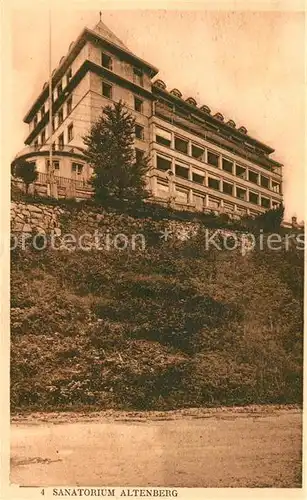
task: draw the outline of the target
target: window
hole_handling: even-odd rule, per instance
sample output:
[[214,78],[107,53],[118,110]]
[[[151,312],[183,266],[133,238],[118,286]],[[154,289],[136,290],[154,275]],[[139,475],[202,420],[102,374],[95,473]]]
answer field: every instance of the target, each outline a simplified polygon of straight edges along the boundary
[[160,144],[170,147],[171,145],[171,141],[172,137],[171,133],[165,130],[161,129],[157,127],[156,130],[156,141],[159,145]]
[[69,68],[66,75],[66,78],[67,86],[69,82],[72,77],[72,68]]
[[135,149],[135,156],[136,162],[140,162],[144,157],[145,152],[143,150]]
[[175,137],[175,149],[180,152],[187,154],[188,152],[188,141],[182,139],[178,137]]
[[246,169],[238,165],[236,165],[236,176],[237,176],[243,179],[246,179]]
[[83,169],[83,165],[78,163],[73,162],[72,165],[72,172],[78,174],[76,175],[80,175],[81,174]]
[[106,68],[110,70],[112,70],[112,60],[110,56],[102,52],[101,57],[101,65]]
[[220,182],[219,180],[214,178],[208,177],[208,187],[212,189],[219,190],[220,186]]
[[72,110],[72,97],[70,97],[67,101],[67,114],[68,116],[71,112]]
[[272,190],[277,193],[280,193],[280,184],[276,182],[272,181]]
[[258,204],[258,194],[251,192],[249,192],[249,202],[256,204]]
[[249,169],[248,176],[248,180],[253,183],[258,184],[258,175],[257,173],[250,170]]
[[192,148],[191,152],[193,157],[197,159],[202,161],[204,159],[204,155],[205,151],[204,149],[197,146],[193,144],[192,143]]
[[70,142],[73,138],[73,124],[71,123],[68,127],[68,142]]
[[54,133],[55,127],[55,118],[52,118],[52,130]]
[[278,201],[272,200],[272,208],[275,209],[279,207],[280,206],[280,202]]
[[236,197],[242,200],[246,200],[246,190],[238,187],[236,189]]
[[[53,169],[55,170],[59,170],[60,168],[60,164],[59,160],[54,160],[52,161]],[[46,160],[46,162],[47,170],[49,171],[50,164],[50,160]]]
[[64,147],[64,135],[63,132],[60,136],[59,134],[59,149],[63,149]]
[[140,99],[136,97],[134,97],[134,109],[139,112],[142,113],[143,109],[143,101]]
[[54,141],[52,144],[52,150],[55,151],[56,149],[56,145]]
[[144,128],[141,126],[137,124],[135,126],[135,134],[136,138],[143,140],[144,140]]
[[269,178],[265,177],[261,175],[260,180],[260,181],[262,187],[269,188]]
[[37,150],[39,146],[38,140],[37,138],[34,142],[34,149]]
[[41,108],[40,113],[41,111],[41,118],[43,118],[45,114],[45,106],[44,104]]
[[179,165],[175,165],[175,172],[177,176],[187,179],[189,178],[189,169],[186,167]]
[[37,113],[34,117],[33,122],[33,127],[35,128],[38,122],[38,118]]
[[63,109],[60,109],[58,113],[58,125],[60,126],[63,122]]
[[212,152],[208,151],[207,156],[207,163],[216,167],[218,167],[219,163],[219,156],[216,154]]
[[231,183],[223,182],[223,193],[227,194],[232,196],[233,194],[233,185]]
[[192,174],[192,178],[193,182],[195,182],[199,184],[204,184],[204,176],[198,174],[194,172]]
[[102,95],[110,99],[112,98],[112,86],[106,83],[107,82],[102,82]]
[[227,172],[232,174],[233,172],[233,162],[230,161],[224,158],[222,158],[222,169]]
[[133,70],[133,79],[134,83],[139,84],[137,85],[143,86],[143,71],[139,68],[134,67]]
[[46,133],[44,129],[41,134],[41,144],[45,144],[46,140]]
[[62,84],[62,82],[58,84],[57,89],[57,96],[60,97],[63,91]]
[[157,169],[163,171],[171,170],[171,166],[172,166],[171,160],[169,160],[160,156],[157,156]]
[[261,197],[261,206],[268,209],[270,208],[270,199],[263,197]]

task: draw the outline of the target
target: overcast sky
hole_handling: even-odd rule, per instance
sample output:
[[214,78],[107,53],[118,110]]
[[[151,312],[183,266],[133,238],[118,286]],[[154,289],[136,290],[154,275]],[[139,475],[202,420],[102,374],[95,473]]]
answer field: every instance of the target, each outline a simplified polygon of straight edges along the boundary
[[[182,93],[184,97],[193,96],[199,104],[207,104],[213,113],[220,111],[227,119],[232,118],[238,126],[245,125],[250,135],[272,146],[276,151],[274,158],[284,164],[284,191],[287,219],[296,214],[300,221],[304,216],[303,184],[304,166],[304,14],[300,12],[213,11],[207,9],[208,5],[204,0],[198,10],[173,10],[107,10],[102,2],[97,2],[97,10],[85,10],[85,2],[78,1],[79,9],[74,2],[65,2],[65,10],[52,9],[52,66],[56,67],[61,57],[67,53],[69,44],[75,40],[84,26],[93,27],[99,20],[99,8],[103,8],[102,20],[134,53],[159,68],[159,78],[165,81],[169,90],[176,86]],[[32,2],[36,9],[30,8],[31,2],[25,1],[22,9],[11,10],[11,91],[12,103],[10,152],[12,157],[22,148],[28,127],[22,120],[26,112],[48,78],[48,15],[46,10],[40,7],[40,1]]]

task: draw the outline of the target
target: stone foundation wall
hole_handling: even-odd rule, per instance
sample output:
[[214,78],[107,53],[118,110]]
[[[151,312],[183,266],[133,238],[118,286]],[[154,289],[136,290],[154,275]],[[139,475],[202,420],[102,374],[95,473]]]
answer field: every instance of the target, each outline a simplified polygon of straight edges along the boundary
[[60,221],[60,215],[65,212],[62,208],[40,204],[28,204],[19,200],[18,202],[11,202],[11,229],[12,233],[36,233],[47,234],[53,230],[60,229],[61,224]]

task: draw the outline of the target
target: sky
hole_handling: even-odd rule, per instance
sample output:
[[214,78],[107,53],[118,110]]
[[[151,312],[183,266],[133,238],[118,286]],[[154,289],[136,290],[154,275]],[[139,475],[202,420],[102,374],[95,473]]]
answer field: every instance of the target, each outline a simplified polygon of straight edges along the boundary
[[[193,96],[199,105],[206,104],[211,108],[213,114],[218,111],[224,115],[226,120],[233,119],[238,126],[244,125],[250,135],[271,146],[276,151],[272,157],[284,164],[284,197],[287,219],[294,215],[301,221],[304,217],[304,159],[305,137],[304,109],[304,11],[278,10],[238,10],[238,2],[235,10],[223,2],[223,10],[221,2],[210,3],[204,0],[199,4],[186,3],[166,9],[156,4],[157,8],[152,8],[148,2],[142,2],[142,9],[126,4],[95,2],[79,2],[66,1],[63,9],[56,1],[52,5],[52,67],[56,68],[61,57],[67,53],[70,43],[75,40],[85,26],[92,27],[99,21],[99,10],[102,9],[102,20],[135,54],[151,63],[159,69],[158,77],[166,83],[169,90],[175,87],[182,91],[184,98]],[[25,1],[21,4],[11,3],[9,15],[10,39],[9,69],[10,85],[10,122],[11,132],[8,146],[11,159],[22,148],[28,125],[23,123],[23,118],[33,101],[38,95],[48,77],[49,66],[48,29],[48,12],[44,3],[39,0],[32,2]]]

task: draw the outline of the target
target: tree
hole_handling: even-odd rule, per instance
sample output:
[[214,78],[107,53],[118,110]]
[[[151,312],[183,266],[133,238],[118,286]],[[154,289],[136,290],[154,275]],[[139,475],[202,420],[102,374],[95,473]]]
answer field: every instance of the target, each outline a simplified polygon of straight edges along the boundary
[[20,178],[25,184],[26,190],[26,194],[28,194],[29,186],[37,179],[38,175],[35,162],[28,162],[24,160],[22,161],[17,161],[12,167],[12,175],[17,178]]
[[112,106],[106,106],[97,122],[93,125],[88,135],[83,138],[84,142],[87,147],[86,154],[88,164],[92,167],[94,171],[91,183],[94,189],[95,197],[99,202],[106,204],[112,203],[112,201],[128,201],[136,203],[141,201],[148,197],[149,193],[146,189],[146,174],[149,170],[148,159],[145,155],[136,154],[134,146],[135,124],[135,120],[131,114],[127,111],[122,100]]
[[257,227],[265,232],[278,233],[280,230],[284,215],[284,207],[281,203],[278,207],[271,209],[257,217],[255,220]]

